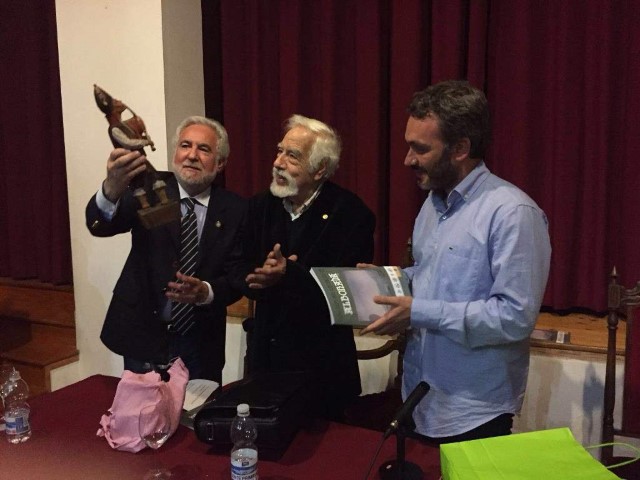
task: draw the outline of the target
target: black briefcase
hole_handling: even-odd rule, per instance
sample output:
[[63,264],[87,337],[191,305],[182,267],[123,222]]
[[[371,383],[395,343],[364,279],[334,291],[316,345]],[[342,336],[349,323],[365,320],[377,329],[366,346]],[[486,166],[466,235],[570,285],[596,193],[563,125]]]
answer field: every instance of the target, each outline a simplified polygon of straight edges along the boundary
[[300,427],[307,424],[313,410],[312,385],[306,372],[264,372],[237,383],[224,390],[212,400],[203,406],[194,418],[194,430],[198,439],[213,446],[214,450],[227,453],[231,450],[230,429],[231,423],[236,415],[237,404],[246,403],[250,406],[250,413],[257,426],[258,434],[256,443],[260,458],[268,460],[277,460],[282,456]]

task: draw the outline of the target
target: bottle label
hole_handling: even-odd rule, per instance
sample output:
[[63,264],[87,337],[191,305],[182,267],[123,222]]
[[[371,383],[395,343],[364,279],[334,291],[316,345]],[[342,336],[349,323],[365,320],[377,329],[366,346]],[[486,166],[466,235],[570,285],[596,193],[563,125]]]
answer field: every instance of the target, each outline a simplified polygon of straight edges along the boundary
[[6,430],[6,435],[20,435],[25,433],[30,430],[29,421],[29,417],[28,413],[27,413],[20,415],[21,414],[15,415],[5,414]]
[[258,454],[255,449],[243,448],[245,449],[240,449],[233,452],[231,458],[231,480],[258,480],[257,467]]

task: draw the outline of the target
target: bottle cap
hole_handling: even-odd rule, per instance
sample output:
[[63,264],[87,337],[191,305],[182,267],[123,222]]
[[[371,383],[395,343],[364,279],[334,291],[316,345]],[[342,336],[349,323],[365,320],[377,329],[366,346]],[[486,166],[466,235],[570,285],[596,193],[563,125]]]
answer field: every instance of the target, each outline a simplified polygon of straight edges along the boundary
[[245,403],[243,403],[237,405],[237,413],[240,414],[248,414],[249,412],[249,405]]

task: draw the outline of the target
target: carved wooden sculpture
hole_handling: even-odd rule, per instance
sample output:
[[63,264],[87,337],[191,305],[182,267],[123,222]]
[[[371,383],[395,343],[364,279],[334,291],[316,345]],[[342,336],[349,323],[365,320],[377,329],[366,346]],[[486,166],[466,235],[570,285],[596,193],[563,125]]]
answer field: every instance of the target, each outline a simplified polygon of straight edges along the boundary
[[[155,146],[146,130],[143,120],[121,101],[114,98],[101,88],[94,84],[94,95],[97,106],[104,113],[109,125],[108,133],[114,147],[125,148],[131,150],[138,150],[145,155],[144,147],[148,146],[155,152]],[[168,199],[165,189],[166,185],[164,181],[160,179],[157,171],[147,159],[146,164],[146,171],[134,178],[129,186],[140,205],[138,215],[142,223],[147,229],[157,227],[180,219],[180,201]],[[123,113],[128,110],[131,115],[128,119],[123,119]]]

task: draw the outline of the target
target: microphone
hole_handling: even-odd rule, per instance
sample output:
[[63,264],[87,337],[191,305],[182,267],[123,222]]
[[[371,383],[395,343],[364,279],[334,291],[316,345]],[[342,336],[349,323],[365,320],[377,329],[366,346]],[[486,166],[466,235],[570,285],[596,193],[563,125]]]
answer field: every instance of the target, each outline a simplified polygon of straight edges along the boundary
[[425,381],[421,381],[410,394],[396,414],[383,435],[383,439],[387,438],[398,430],[400,426],[405,425],[408,419],[411,419],[413,411],[417,405],[428,392],[430,388],[429,384]]

